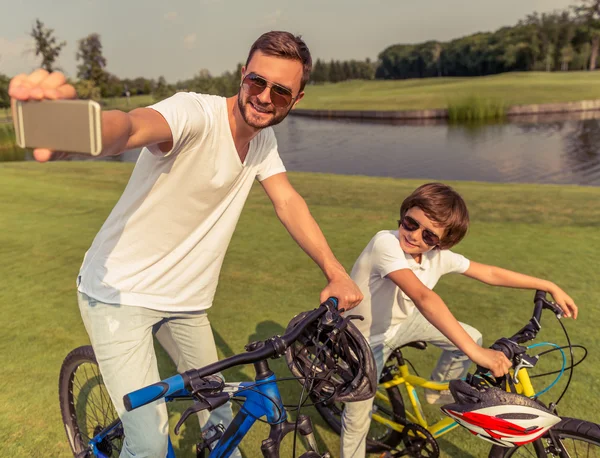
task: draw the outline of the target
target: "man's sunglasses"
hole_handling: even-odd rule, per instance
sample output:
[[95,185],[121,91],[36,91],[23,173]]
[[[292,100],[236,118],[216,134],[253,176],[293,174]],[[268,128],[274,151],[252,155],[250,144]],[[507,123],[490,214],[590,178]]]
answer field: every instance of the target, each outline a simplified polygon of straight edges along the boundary
[[[421,227],[421,224],[411,217],[407,215],[405,215],[400,222],[400,225],[406,230],[410,232],[414,232]],[[440,237],[428,229],[424,228],[422,230],[422,238],[425,243],[429,246],[437,246],[440,242]]]
[[260,76],[254,73],[250,73],[245,76],[241,84],[249,96],[259,96],[266,88],[270,87],[270,97],[271,101],[275,107],[282,108],[288,107],[292,102],[294,98],[290,89],[271,82]]

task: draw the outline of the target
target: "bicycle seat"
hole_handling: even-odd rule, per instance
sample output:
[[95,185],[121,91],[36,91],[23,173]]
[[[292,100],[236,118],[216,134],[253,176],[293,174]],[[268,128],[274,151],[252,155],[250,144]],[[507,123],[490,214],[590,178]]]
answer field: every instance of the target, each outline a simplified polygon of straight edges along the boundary
[[399,348],[410,347],[415,348],[421,350],[425,350],[427,347],[427,342],[423,341],[412,341],[414,342],[410,342],[399,347]]

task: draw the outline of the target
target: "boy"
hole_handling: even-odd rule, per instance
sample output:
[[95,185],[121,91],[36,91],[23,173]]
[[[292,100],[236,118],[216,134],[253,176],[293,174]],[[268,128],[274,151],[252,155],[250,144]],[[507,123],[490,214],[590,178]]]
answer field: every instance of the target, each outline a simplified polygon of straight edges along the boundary
[[[482,336],[476,329],[457,321],[439,296],[432,291],[442,274],[459,273],[491,285],[548,291],[567,316],[577,317],[577,308],[572,299],[561,289],[551,282],[496,267],[473,262],[449,250],[461,241],[468,229],[469,217],[466,205],[461,196],[448,186],[440,183],[428,183],[415,190],[401,205],[398,231],[379,231],[363,251],[354,265],[351,275],[365,296],[362,302],[351,313],[362,315],[366,319],[353,322],[369,341],[375,358],[379,378],[385,362],[394,348],[415,340],[424,340],[444,350],[431,376],[435,382],[465,377],[472,361],[491,370],[494,376],[507,374],[511,364],[503,353],[482,347]],[[373,399],[347,404],[342,415],[342,458],[364,457]],[[453,403],[452,395],[431,390],[425,394],[429,403]]]

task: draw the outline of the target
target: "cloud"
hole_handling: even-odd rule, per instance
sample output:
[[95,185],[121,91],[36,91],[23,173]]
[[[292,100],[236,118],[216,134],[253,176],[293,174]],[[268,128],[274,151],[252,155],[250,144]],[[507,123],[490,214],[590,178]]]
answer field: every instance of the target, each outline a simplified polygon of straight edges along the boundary
[[187,49],[193,49],[195,46],[195,42],[196,44],[197,37],[196,33],[191,33],[186,35],[183,39],[184,45]]
[[31,37],[23,36],[12,40],[0,36],[0,72],[9,76],[13,76],[22,72],[29,72],[40,65],[40,59],[35,57],[35,43]]
[[169,12],[164,15],[164,19],[169,22],[174,22],[178,17],[178,13],[173,11],[172,11],[170,12]]

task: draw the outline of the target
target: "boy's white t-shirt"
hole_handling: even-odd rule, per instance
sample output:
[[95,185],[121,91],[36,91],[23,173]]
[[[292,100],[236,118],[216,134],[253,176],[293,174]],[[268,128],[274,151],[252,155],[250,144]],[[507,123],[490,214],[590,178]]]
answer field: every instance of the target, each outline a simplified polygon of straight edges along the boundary
[[414,303],[394,282],[386,277],[389,273],[404,269],[411,269],[426,287],[433,289],[442,275],[453,273],[463,273],[468,269],[470,261],[462,255],[446,250],[435,249],[423,254],[421,264],[417,263],[411,255],[404,252],[400,245],[398,230],[385,230],[377,233],[359,256],[352,269],[351,276],[361,290],[364,296],[363,302],[347,313],[362,315],[365,319],[352,321],[371,343],[384,340],[408,317],[417,310]]
[[225,253],[254,180],[260,181],[286,170],[278,153],[276,138],[272,128],[265,128],[252,140],[244,164],[239,158],[230,129],[226,101],[223,97],[192,93],[179,93],[150,107],[159,112],[169,124],[173,137],[173,149],[165,154],[155,145],[143,149],[124,192],[97,235],[85,256],[78,279],[80,291],[102,302],[135,306],[167,311],[187,311],[205,309],[211,307]]

